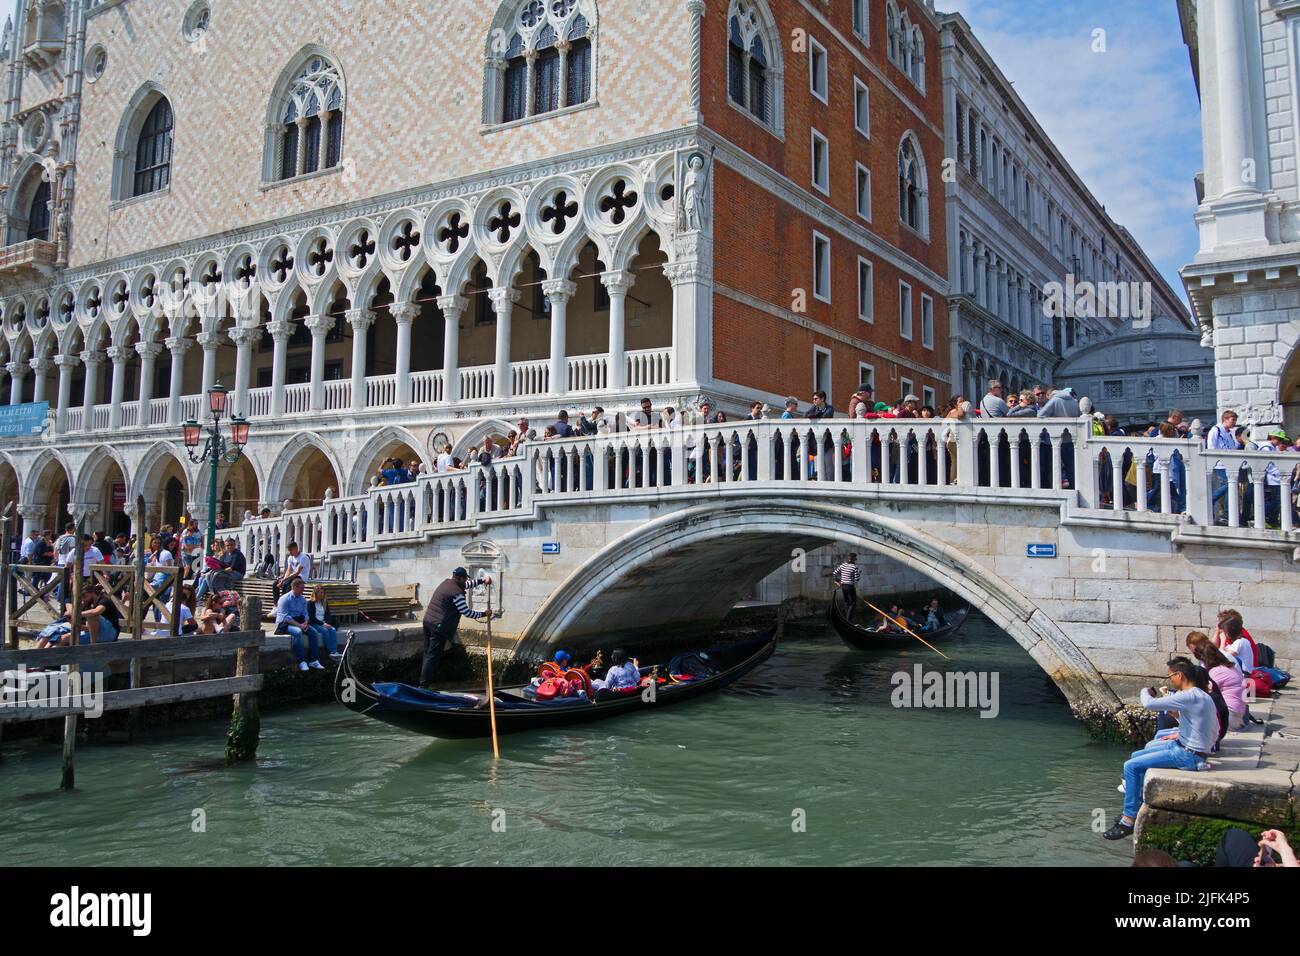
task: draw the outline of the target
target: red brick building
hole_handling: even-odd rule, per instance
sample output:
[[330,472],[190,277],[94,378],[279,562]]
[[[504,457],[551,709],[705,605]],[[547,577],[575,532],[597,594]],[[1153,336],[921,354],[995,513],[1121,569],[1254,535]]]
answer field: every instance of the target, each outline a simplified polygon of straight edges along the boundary
[[713,376],[766,395],[791,394],[806,403],[817,385],[842,409],[862,377],[873,378],[879,400],[896,401],[909,390],[935,404],[947,400],[952,387],[947,360],[945,215],[942,197],[943,114],[937,22],[930,2],[862,0],[731,0],[726,31],[707,13],[703,32],[701,95],[702,123],[722,139],[715,167],[714,226]]

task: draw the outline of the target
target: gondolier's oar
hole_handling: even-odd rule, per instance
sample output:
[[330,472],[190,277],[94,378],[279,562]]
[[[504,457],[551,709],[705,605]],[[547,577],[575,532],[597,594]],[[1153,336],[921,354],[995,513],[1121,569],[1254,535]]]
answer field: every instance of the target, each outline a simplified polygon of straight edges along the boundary
[[904,624],[898,622],[873,604],[864,598],[864,603],[878,613],[888,622],[896,625],[901,628],[904,632],[918,640],[928,648],[946,660],[951,660],[947,656],[920,637],[912,631]]
[[495,716],[494,689],[493,681],[491,625],[492,615],[492,584],[490,579],[487,584],[487,612],[486,616],[487,636],[487,691],[489,703],[491,734],[494,760],[499,760],[500,755]]

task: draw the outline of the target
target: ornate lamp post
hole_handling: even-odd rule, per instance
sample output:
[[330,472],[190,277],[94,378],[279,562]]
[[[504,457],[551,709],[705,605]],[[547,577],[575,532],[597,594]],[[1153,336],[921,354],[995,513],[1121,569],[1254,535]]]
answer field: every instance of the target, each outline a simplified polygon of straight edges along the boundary
[[[191,461],[197,464],[211,463],[205,554],[211,554],[214,539],[217,502],[217,472],[220,463],[234,464],[240,459],[243,447],[247,444],[250,427],[248,421],[241,416],[234,416],[230,423],[231,436],[228,440],[221,434],[220,423],[227,410],[228,390],[218,382],[208,390],[210,422],[203,424],[190,418],[182,426],[184,444]],[[195,453],[202,442],[203,451]]]

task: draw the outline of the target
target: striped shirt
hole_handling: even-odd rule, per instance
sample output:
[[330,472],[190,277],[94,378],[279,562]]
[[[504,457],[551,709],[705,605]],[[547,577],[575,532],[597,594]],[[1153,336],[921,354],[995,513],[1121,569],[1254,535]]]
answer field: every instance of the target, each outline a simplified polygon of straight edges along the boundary
[[842,585],[851,585],[856,586],[860,580],[861,574],[860,570],[855,563],[848,562],[844,562],[835,569],[833,573],[837,582]]

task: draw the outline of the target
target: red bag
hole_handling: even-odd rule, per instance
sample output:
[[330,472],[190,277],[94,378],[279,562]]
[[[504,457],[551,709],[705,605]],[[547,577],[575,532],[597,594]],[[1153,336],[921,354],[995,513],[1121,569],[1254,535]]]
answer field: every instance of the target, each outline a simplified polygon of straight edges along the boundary
[[1249,676],[1249,680],[1254,683],[1254,694],[1256,698],[1263,699],[1268,699],[1272,697],[1273,691],[1273,682],[1271,676],[1266,672],[1260,669],[1255,669]]

